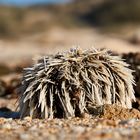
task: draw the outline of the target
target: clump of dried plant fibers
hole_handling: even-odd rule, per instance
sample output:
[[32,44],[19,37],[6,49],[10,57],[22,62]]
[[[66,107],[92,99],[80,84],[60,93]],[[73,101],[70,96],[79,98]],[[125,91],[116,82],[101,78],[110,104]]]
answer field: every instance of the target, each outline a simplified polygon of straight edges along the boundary
[[71,49],[69,52],[59,53],[55,55],[49,55],[42,58],[35,64],[30,68],[25,68],[22,84],[22,94],[19,105],[20,107],[21,118],[22,118],[28,115],[34,118],[55,118],[53,117],[65,118],[79,116],[84,113],[88,113],[92,112],[92,108],[96,108],[105,104],[114,104],[119,105],[126,108],[131,108],[131,102],[136,99],[134,95],[133,86],[134,82],[132,74],[132,70],[129,69],[127,64],[118,56],[114,56],[105,50],[98,50],[94,49],[90,50]]

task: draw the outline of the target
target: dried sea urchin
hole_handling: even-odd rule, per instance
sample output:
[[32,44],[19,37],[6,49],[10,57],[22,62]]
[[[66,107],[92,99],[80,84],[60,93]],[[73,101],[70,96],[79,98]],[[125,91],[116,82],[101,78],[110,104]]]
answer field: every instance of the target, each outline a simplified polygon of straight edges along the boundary
[[116,104],[126,108],[131,108],[131,101],[135,99],[133,88],[134,81],[132,74],[132,70],[129,69],[127,64],[118,56],[111,56],[111,54],[105,50],[95,50],[97,49],[83,51],[78,49],[71,49],[69,52],[61,53],[54,55],[47,56],[39,60],[33,67],[29,68],[25,68],[25,72],[23,77],[22,86],[22,95],[20,99],[20,108],[21,118],[22,118],[28,115],[34,118],[46,118],[63,117],[65,118],[77,116],[83,113],[90,113],[89,109],[100,106],[106,104]]

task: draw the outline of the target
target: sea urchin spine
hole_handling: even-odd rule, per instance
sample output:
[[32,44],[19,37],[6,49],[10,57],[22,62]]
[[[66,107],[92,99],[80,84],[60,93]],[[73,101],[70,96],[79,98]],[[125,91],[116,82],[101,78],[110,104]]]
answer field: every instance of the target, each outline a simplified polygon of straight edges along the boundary
[[131,102],[135,99],[133,87],[134,82],[132,74],[132,70],[129,69],[127,64],[118,56],[114,56],[105,50],[95,50],[97,49],[83,51],[79,49],[72,49],[68,52],[55,54],[46,56],[38,61],[33,67],[24,69],[25,71],[23,76],[22,87],[22,93],[19,105],[20,109],[21,117],[30,116],[34,118],[46,118],[63,117],[65,118],[78,116],[83,113],[90,113],[89,109],[100,106],[106,104],[116,104],[126,108],[131,108],[132,104]]

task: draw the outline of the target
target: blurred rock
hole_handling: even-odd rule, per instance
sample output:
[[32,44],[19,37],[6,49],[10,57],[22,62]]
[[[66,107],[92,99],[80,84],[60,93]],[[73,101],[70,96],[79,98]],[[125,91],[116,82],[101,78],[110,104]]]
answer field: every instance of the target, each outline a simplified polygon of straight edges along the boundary
[[[18,109],[18,99],[16,98],[12,98],[0,97],[0,111],[6,111],[5,108],[7,108],[13,111],[14,111]],[[7,109],[7,111],[8,111],[8,110]]]
[[19,90],[18,90],[20,86],[21,82],[19,78],[16,77],[10,80],[8,85],[7,88],[7,93],[8,97],[16,98],[18,96]]
[[21,77],[16,76],[18,77],[14,76],[16,77],[12,77],[11,79],[7,80],[0,80],[0,97],[12,98],[16,98],[18,95],[19,91],[18,90],[20,86],[21,83],[20,78]]
[[0,76],[8,74],[12,71],[11,70],[7,65],[3,64],[0,63]]
[[6,87],[7,89],[6,84],[4,81],[0,80],[0,97],[4,96],[6,93]]
[[138,31],[132,35],[131,39],[130,37],[130,42],[133,44],[140,45],[140,30]]

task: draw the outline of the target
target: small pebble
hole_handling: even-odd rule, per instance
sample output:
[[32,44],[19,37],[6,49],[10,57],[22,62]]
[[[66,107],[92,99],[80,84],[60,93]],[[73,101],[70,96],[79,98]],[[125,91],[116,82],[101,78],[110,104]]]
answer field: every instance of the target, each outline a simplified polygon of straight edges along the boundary
[[79,126],[73,126],[72,129],[75,133],[80,133],[80,134],[84,132],[85,131],[85,127]]
[[29,121],[33,120],[32,119],[32,118],[28,116],[24,118],[24,120]]
[[30,138],[29,134],[20,134],[20,139],[23,140],[29,140]]
[[12,129],[11,125],[7,123],[3,125],[2,124],[1,128],[9,130]]

